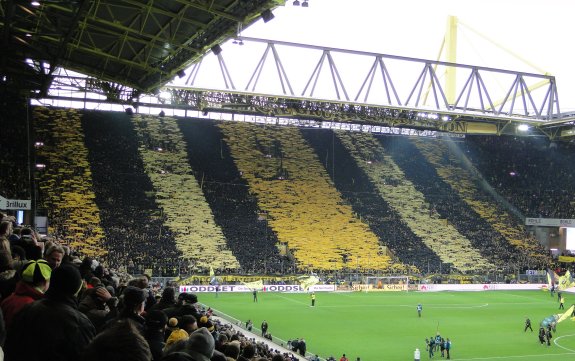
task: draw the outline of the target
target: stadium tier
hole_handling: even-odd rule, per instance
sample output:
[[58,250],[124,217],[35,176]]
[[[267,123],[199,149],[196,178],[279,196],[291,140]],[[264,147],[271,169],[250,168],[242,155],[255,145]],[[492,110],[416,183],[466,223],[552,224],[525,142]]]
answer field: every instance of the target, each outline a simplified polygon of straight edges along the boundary
[[[423,139],[362,133],[151,116],[38,107],[33,110],[33,139],[43,143],[33,153],[47,168],[34,172],[34,182],[37,186],[37,208],[48,215],[49,233],[83,255],[105,259],[108,265],[138,273],[149,271],[155,276],[189,275],[206,272],[210,267],[225,273],[287,274],[308,271],[335,272],[345,270],[366,270],[388,274],[433,273],[471,274],[503,269],[534,268],[549,263],[548,253],[524,227],[521,215],[535,215],[547,201],[536,197],[566,193],[554,210],[567,217],[573,206],[567,200],[573,185],[563,167],[552,177],[539,169],[549,169],[549,153],[558,155],[565,166],[573,156],[571,145],[549,143],[528,154],[533,166],[505,160],[525,153],[526,140],[484,137]],[[494,139],[501,139],[497,153],[492,152]],[[489,166],[507,169],[496,174]],[[527,192],[543,186],[547,191]]]

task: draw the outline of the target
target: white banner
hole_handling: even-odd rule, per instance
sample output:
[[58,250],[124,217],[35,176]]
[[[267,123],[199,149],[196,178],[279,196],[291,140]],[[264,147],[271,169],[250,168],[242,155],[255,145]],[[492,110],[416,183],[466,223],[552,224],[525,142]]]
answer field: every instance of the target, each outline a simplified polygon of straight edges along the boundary
[[336,290],[336,286],[335,285],[319,284],[315,284],[317,285],[310,286],[308,290],[308,291],[315,292],[332,292]]
[[[262,289],[258,292],[278,292],[299,293],[304,292],[304,288],[300,285],[264,285]],[[179,293],[195,293],[216,292],[216,285],[184,285],[179,287]],[[218,285],[218,292],[253,292],[250,288],[244,285]],[[328,292],[335,291],[335,285],[315,284],[317,285],[310,286],[308,290],[310,292]]]
[[422,284],[418,286],[418,290],[424,292],[453,291],[483,291],[506,290],[539,290],[548,286],[545,284]]
[[19,200],[7,199],[3,197],[0,196],[0,209],[5,210],[30,210],[31,208],[31,200]]
[[575,219],[561,219],[541,218],[525,218],[525,225],[537,226],[550,227],[575,227]]

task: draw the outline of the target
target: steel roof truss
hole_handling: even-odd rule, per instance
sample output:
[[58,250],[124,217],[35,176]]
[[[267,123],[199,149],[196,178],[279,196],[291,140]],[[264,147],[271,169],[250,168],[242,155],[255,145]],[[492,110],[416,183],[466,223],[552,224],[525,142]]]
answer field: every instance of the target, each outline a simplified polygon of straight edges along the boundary
[[189,84],[193,86],[195,82],[196,78],[199,73],[201,67],[202,61],[203,63],[203,58],[200,58],[202,59],[198,62],[192,65],[191,69],[188,70],[190,70],[190,74],[187,79],[185,83],[185,84]]
[[324,49],[321,56],[304,89],[302,93],[303,97],[313,79],[313,85],[310,91],[310,97],[313,97],[321,71],[323,67],[324,61],[327,57],[329,66],[331,77],[336,95],[338,100],[341,100],[340,91],[340,86],[346,100],[349,100],[346,90],[331,54],[331,50]]
[[417,95],[415,99],[415,107],[418,107],[420,102],[423,89],[426,84],[427,73],[429,73],[429,85],[433,92],[435,103],[436,109],[441,109],[438,97],[438,93],[440,94],[443,101],[443,105],[445,108],[449,108],[448,102],[442,87],[431,63],[426,62],[423,68],[406,101],[405,104],[408,105],[416,90],[417,90]]
[[374,62],[362,84],[354,100],[355,102],[359,98],[369,78],[369,84],[366,90],[366,93],[364,99],[366,103],[371,92],[371,88],[377,71],[378,66],[382,74],[382,78],[388,105],[393,105],[390,92],[390,86],[393,93],[396,103],[401,106],[402,104],[394,85],[388,70],[387,67],[383,61],[382,57],[378,55],[379,56],[375,56]]
[[268,43],[254,71],[245,88],[245,90],[248,90],[253,80],[253,85],[251,91],[255,91],[255,88],[259,80],[261,73],[263,69],[270,49],[272,52],[272,54],[278,75],[278,78],[281,84],[283,94],[287,94],[286,91],[286,83],[290,91],[290,95],[294,95],[294,93],[285,70],[282,63],[278,53],[273,43]]
[[221,53],[217,54],[218,61],[225,85],[226,89],[230,89],[231,85],[231,89],[235,90],[235,87],[230,74],[228,70],[223,57]]

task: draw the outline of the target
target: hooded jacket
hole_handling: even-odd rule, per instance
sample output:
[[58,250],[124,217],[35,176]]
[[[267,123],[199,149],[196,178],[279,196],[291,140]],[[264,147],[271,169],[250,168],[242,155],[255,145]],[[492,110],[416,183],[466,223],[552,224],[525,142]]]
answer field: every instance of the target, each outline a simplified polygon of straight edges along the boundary
[[19,281],[16,286],[15,292],[3,300],[0,305],[6,322],[6,327],[10,327],[13,317],[27,305],[44,297],[43,293],[32,285],[23,281]]

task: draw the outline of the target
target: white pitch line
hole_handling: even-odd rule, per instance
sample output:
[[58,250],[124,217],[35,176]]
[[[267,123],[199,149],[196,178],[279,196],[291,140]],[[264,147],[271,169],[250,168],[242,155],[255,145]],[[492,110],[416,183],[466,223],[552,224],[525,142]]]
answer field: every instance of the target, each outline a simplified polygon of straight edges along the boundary
[[283,299],[285,299],[294,303],[307,305],[308,303],[293,299],[293,298],[286,297],[280,294],[277,295],[277,296]]
[[[528,296],[515,294],[508,292],[503,291],[501,294],[504,294],[511,297],[524,298],[531,299],[535,301],[542,303],[547,301],[543,301],[543,299],[539,297],[535,296]],[[549,301],[549,297],[545,295],[545,296]],[[554,301],[554,297],[550,299],[553,299]],[[499,292],[501,292],[500,290]]]
[[490,305],[487,303],[479,305],[461,306],[437,306],[431,305],[426,307],[428,308],[439,309],[439,308],[456,309],[463,309],[478,308],[482,308],[487,307]]
[[565,337],[570,337],[575,336],[575,334],[568,334],[570,335],[565,335],[558,337],[553,340],[553,342],[556,346],[568,351],[575,353],[575,350],[562,346],[558,344],[558,340]]

